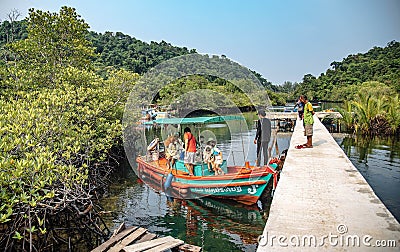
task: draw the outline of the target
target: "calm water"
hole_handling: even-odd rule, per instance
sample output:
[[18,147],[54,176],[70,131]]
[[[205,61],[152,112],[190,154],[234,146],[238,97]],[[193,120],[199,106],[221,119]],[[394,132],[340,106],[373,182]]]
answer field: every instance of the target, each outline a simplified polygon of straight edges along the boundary
[[164,195],[155,192],[145,184],[140,183],[132,172],[127,172],[124,177],[121,176],[118,182],[113,186],[111,195],[103,202],[105,209],[113,211],[112,216],[109,216],[108,221],[111,226],[111,230],[115,229],[120,223],[124,222],[129,225],[135,225],[147,228],[152,232],[164,236],[169,235],[184,240],[185,242],[203,247],[203,251],[255,251],[258,237],[262,231],[265,224],[263,213],[259,210],[257,206],[249,207],[227,201],[223,202],[210,199],[202,199],[194,201],[190,200],[175,200],[169,199]]
[[[112,211],[112,214],[106,217],[112,231],[123,222],[129,225],[134,225],[144,227],[154,233],[164,236],[169,235],[183,240],[188,243],[203,247],[203,251],[255,251],[257,246],[257,238],[262,233],[269,210],[270,199],[266,199],[253,206],[248,206],[231,201],[223,201],[210,199],[190,200],[178,200],[168,199],[164,194],[156,192],[137,178],[130,165],[126,161],[114,177],[115,181],[111,186],[109,194],[101,203],[106,211]],[[206,133],[214,135],[218,141],[217,145],[221,150],[229,165],[238,164],[244,164],[244,159],[254,163],[256,158],[256,147],[253,141],[255,134],[255,129],[243,133],[237,132],[235,125],[228,127],[219,124],[215,124],[200,129],[201,134]],[[279,152],[289,147],[291,134],[283,133],[278,135],[278,142]],[[250,128],[256,116],[252,113],[246,115]],[[277,156],[274,148],[272,156]],[[150,130],[149,134],[155,134]]]
[[[203,247],[203,251],[255,251],[257,247],[257,238],[262,232],[268,215],[270,200],[264,200],[256,205],[249,207],[238,203],[208,199],[182,201],[169,199],[163,194],[154,191],[138,179],[127,161],[115,175],[107,197],[103,199],[102,204],[106,210],[113,212],[105,218],[112,231],[123,222],[129,225],[135,225],[147,228],[152,232],[164,236],[169,235],[183,240],[188,243]],[[400,147],[398,141],[382,140],[377,139],[365,141],[346,138],[340,135],[334,137],[377,194],[398,220],[400,216],[400,156]],[[255,146],[252,142],[255,134],[255,129],[245,133],[231,133],[227,127],[216,125],[200,131],[211,130],[218,139],[218,144],[229,164],[241,164],[245,159],[254,162],[255,158]],[[278,136],[278,146],[280,152],[289,147],[291,134],[281,133]],[[249,114],[247,119],[249,124],[255,119],[253,115]]]
[[400,143],[399,139],[391,138],[378,138],[370,139],[364,138],[336,137],[334,136],[335,140],[342,148],[351,161],[364,177],[373,189],[376,194],[391,212],[398,221],[400,221]]

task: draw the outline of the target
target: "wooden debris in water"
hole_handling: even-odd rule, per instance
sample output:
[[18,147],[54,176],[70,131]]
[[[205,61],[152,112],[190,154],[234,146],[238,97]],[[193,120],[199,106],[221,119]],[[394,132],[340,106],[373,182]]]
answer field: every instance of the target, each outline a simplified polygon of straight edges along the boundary
[[121,252],[119,251],[131,252],[135,251],[156,252],[167,251],[171,249],[174,251],[189,252],[200,252],[202,248],[194,245],[186,244],[182,240],[174,238],[170,236],[158,238],[156,234],[149,233],[147,229],[139,227],[125,227],[125,224],[123,223],[116,229],[110,239],[105,242],[96,248],[91,251],[94,252]]

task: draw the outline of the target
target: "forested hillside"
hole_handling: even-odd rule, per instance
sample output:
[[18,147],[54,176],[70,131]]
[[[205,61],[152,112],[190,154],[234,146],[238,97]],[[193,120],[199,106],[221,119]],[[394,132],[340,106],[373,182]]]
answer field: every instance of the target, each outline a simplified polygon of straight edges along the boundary
[[384,88],[392,90],[394,92],[400,93],[400,42],[393,41],[388,43],[386,47],[374,47],[366,53],[360,53],[348,56],[340,62],[335,61],[331,63],[331,68],[317,78],[310,74],[305,75],[301,84],[297,88],[295,92],[296,96],[300,94],[307,94],[312,100],[319,100],[342,101],[353,97],[361,87],[366,85],[373,89],[379,89]]
[[[310,74],[305,74],[301,83],[286,82],[281,85],[274,85],[257,72],[252,71],[267,90],[273,104],[283,104],[287,101],[292,101],[301,94],[306,94],[313,100],[340,101],[345,97],[354,96],[359,86],[366,82],[374,81],[383,85],[396,92],[400,92],[400,42],[393,41],[388,43],[386,47],[374,47],[366,53],[360,53],[348,56],[340,62],[336,61],[331,63],[331,68],[317,77]],[[122,68],[135,73],[142,74],[151,68],[166,60],[174,57],[191,53],[196,53],[196,49],[189,49],[185,47],[176,47],[164,41],[147,43],[120,32],[107,32],[103,34],[90,31],[86,36],[94,48],[94,52],[99,56],[91,58],[98,72],[105,78],[107,68],[112,67],[118,69]],[[0,26],[0,48],[8,42],[16,40],[27,38],[26,25],[26,20],[20,21],[3,21]],[[6,57],[3,50],[2,58]]]
[[104,67],[107,66],[112,66],[132,71],[139,74],[145,73],[148,69],[157,65],[163,61],[178,56],[196,52],[195,48],[189,51],[186,47],[180,47],[172,46],[171,44],[164,41],[147,43],[120,32],[112,33],[114,32],[106,32],[103,34],[91,31],[88,36],[89,42],[90,40],[95,48],[95,52],[99,54],[98,58],[94,61]]
[[[103,34],[91,31],[85,35],[89,42],[91,43],[99,57],[93,57],[92,59],[98,68],[103,68],[108,66],[112,66],[116,68],[122,68],[141,74],[145,72],[150,68],[155,66],[165,60],[178,56],[190,53],[196,53],[195,49],[188,50],[186,47],[176,47],[164,41],[147,43],[120,32],[106,32]],[[0,47],[4,46],[6,43],[18,40],[25,39],[27,36],[27,30],[26,20],[19,21],[5,21],[0,24]]]
[[331,68],[317,78],[309,74],[305,75],[302,83],[298,85],[294,93],[294,97],[303,94],[307,95],[312,100],[339,101],[343,102],[343,107],[337,108],[343,117],[342,121],[350,132],[359,133],[365,135],[399,135],[400,131],[400,102],[399,98],[400,92],[400,42],[393,41],[388,43],[386,47],[374,47],[365,54],[360,53],[348,56],[340,62],[331,62]]
[[[185,47],[178,47],[164,41],[147,43],[120,32],[106,32],[103,34],[90,31],[86,36],[88,40],[94,48],[94,51],[97,56],[91,58],[97,72],[103,77],[107,77],[107,70],[111,67],[115,69],[124,69],[134,73],[143,74],[151,68],[166,60],[174,57],[192,53],[196,53],[196,49],[188,49]],[[5,21],[0,24],[0,47],[4,47],[6,43],[27,38],[26,24],[26,20],[20,21]],[[259,73],[252,71],[253,73],[267,90],[273,104],[278,105],[283,105],[286,101],[287,94],[279,94],[279,92],[290,91],[283,87],[274,85],[263,77]],[[215,81],[205,78],[210,86],[225,84],[222,80]],[[2,50],[2,58],[11,56],[5,53],[6,51]]]

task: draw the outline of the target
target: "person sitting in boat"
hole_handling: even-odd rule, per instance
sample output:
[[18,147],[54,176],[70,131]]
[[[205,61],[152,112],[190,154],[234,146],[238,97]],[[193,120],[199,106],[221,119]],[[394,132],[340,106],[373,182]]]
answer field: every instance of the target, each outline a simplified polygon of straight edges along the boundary
[[223,175],[224,173],[220,166],[221,166],[223,162],[223,158],[222,153],[218,147],[216,145],[216,141],[213,139],[209,139],[208,143],[212,148],[212,150],[211,163],[216,176],[217,175],[219,174]]
[[183,160],[184,158],[184,145],[180,137],[179,131],[178,133],[177,131],[174,135],[175,140],[175,144],[177,151],[178,159]]
[[151,116],[148,111],[146,111],[145,118],[145,120],[150,121],[151,120]]
[[202,145],[203,147],[205,143],[204,142],[204,136],[200,136],[199,139],[200,139],[199,142],[198,147],[201,148],[202,148]]
[[222,153],[217,146],[214,146],[213,150],[214,158],[214,170],[217,176],[217,174],[225,175],[224,174],[224,173],[220,166],[221,166],[223,162],[223,158]]
[[166,147],[165,151],[165,155],[167,162],[167,169],[171,169],[174,165],[176,161],[179,157],[178,150],[176,144],[176,138],[173,136],[169,136],[164,142],[165,147]]
[[213,148],[212,146],[207,144],[204,149],[203,154],[203,159],[204,161],[207,165],[209,171],[212,172],[214,171],[213,166],[212,168],[213,152]]
[[150,115],[149,113],[150,117],[150,120],[156,120],[157,114],[158,113],[153,113],[153,111],[150,111]]
[[155,161],[159,159],[159,138],[154,138],[151,143],[148,145],[147,150],[147,157],[152,160]]

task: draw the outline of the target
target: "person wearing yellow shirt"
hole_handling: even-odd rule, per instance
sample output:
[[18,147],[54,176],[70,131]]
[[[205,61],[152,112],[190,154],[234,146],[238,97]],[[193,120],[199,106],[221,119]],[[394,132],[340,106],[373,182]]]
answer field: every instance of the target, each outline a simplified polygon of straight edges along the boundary
[[302,95],[301,94],[300,99],[302,103],[303,101],[304,105],[303,122],[305,130],[305,134],[307,138],[307,143],[305,144],[296,146],[297,149],[306,148],[312,148],[313,146],[312,142],[313,130],[313,126],[314,120],[313,116],[315,113],[313,110],[312,104],[308,101],[308,99],[306,95]]

